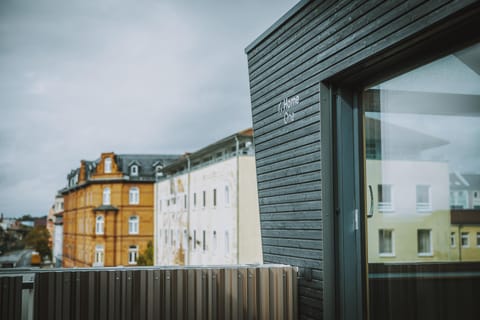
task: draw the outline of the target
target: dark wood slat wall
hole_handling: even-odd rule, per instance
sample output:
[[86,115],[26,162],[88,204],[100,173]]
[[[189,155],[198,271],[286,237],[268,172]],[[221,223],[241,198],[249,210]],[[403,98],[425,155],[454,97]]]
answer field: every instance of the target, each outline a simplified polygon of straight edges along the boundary
[[[321,191],[323,187],[321,178],[322,172],[322,157],[329,156],[321,151],[320,125],[319,83],[353,66],[402,42],[472,4],[475,0],[457,1],[350,1],[311,1],[306,3],[275,29],[247,50],[256,156],[257,174],[264,257],[265,263],[284,263],[306,268],[312,268],[312,281],[299,280],[299,311],[301,319],[322,319],[323,244]],[[280,101],[299,95],[300,103],[294,107],[295,120],[285,125],[277,107]]]

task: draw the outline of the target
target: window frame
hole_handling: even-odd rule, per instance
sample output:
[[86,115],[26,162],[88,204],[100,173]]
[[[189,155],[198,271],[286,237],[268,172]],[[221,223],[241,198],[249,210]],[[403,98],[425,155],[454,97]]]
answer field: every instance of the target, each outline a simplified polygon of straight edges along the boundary
[[136,186],[132,187],[130,187],[129,192],[129,204],[132,205],[139,205],[140,203],[140,188]]
[[104,187],[103,189],[102,204],[105,205],[111,205],[111,188],[109,187]]
[[[394,193],[393,191],[394,187],[392,184],[386,183],[380,183],[378,184],[377,185],[377,195],[378,203],[377,207],[379,212],[384,213],[391,213],[395,211],[394,200]],[[382,194],[382,200],[383,200],[383,190],[384,186],[388,186],[389,188],[389,193],[390,201],[388,202],[385,201],[380,201],[380,194]],[[382,192],[380,192],[380,187],[382,187]]]
[[112,158],[110,157],[108,157],[104,159],[104,172],[105,174],[110,173],[112,173]]
[[[417,229],[417,255],[420,257],[431,257],[434,255],[433,242],[432,229]],[[420,251],[420,244],[421,246],[420,239],[420,232],[424,232],[427,231],[428,233],[428,237],[429,251]]]
[[[394,229],[378,229],[378,253],[380,257],[395,257],[395,244]],[[390,240],[391,248],[390,252],[383,252],[381,251],[382,245],[381,246],[382,238],[381,234],[386,232],[390,232]]]
[[[139,254],[139,250],[138,245],[130,245],[128,251],[128,264],[131,265],[137,265],[137,262]],[[133,257],[134,259],[131,258]]]
[[139,216],[137,215],[132,215],[129,217],[128,224],[128,234],[132,234],[135,235],[139,234]]
[[97,215],[95,219],[95,234],[98,235],[104,235],[105,233],[105,219],[104,215]]

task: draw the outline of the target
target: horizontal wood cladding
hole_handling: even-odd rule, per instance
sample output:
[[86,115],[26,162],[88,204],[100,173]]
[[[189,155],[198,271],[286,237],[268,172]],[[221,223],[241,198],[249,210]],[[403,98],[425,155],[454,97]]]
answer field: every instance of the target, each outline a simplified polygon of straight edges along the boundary
[[[331,187],[322,185],[322,159],[332,156],[321,149],[320,104],[319,90],[321,82],[331,80],[374,57],[388,56],[389,51],[417,35],[431,29],[449,17],[476,2],[475,0],[455,1],[442,0],[438,1],[415,0],[411,1],[350,0],[338,1],[311,1],[300,6],[270,32],[247,49],[256,157],[257,180],[263,243],[264,261],[271,263],[283,263],[311,269],[313,281],[299,280],[299,319],[318,319],[322,317],[323,249],[322,188]],[[296,102],[287,109],[295,113],[294,119],[285,118],[282,108],[287,98]]]

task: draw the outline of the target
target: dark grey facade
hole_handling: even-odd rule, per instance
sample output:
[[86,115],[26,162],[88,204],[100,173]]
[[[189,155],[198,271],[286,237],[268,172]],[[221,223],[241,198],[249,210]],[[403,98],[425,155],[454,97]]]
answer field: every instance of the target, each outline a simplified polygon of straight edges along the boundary
[[366,300],[362,275],[365,262],[362,233],[357,231],[353,216],[354,208],[362,208],[362,203],[354,194],[355,185],[361,185],[358,176],[341,161],[360,157],[353,134],[356,124],[350,120],[357,115],[345,113],[342,106],[355,104],[355,90],[408,69],[479,40],[480,3],[475,1],[301,1],[246,49],[248,60],[264,258],[265,263],[283,263],[300,267],[299,290],[299,319],[360,318],[366,314],[364,306]]

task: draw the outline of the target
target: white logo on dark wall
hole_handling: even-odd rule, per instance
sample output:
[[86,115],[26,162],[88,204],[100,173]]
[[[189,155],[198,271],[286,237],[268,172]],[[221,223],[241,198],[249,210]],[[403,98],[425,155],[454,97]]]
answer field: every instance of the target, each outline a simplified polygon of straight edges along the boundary
[[284,100],[278,104],[278,112],[281,116],[282,114],[284,124],[287,124],[294,121],[295,119],[295,113],[293,109],[293,107],[294,107],[299,104],[300,100],[299,96],[297,94],[296,96],[289,98],[284,98]]

